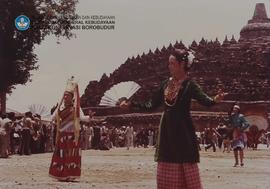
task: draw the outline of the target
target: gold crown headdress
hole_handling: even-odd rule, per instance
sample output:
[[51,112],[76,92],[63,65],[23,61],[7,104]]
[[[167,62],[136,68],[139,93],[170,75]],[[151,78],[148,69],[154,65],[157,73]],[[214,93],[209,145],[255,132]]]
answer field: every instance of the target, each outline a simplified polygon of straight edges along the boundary
[[74,93],[76,89],[76,87],[79,85],[75,82],[74,77],[73,75],[71,78],[67,80],[67,85],[65,91],[67,92]]

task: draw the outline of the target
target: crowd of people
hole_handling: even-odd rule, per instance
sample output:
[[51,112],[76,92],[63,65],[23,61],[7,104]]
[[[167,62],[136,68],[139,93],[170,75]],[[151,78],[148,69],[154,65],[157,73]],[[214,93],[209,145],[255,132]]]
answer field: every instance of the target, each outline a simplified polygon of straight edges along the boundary
[[[30,112],[26,112],[24,116],[15,117],[15,113],[10,113],[1,115],[0,120],[0,158],[6,158],[13,154],[24,155],[29,155],[39,153],[51,152],[54,150],[56,133],[56,125],[52,122],[46,122],[42,121],[39,115],[35,115]],[[80,141],[83,150],[93,149],[98,150],[107,150],[118,147],[125,147],[128,149],[131,147],[147,147],[154,146],[156,142],[157,129],[153,128],[145,128],[135,129],[131,126],[108,127],[101,124],[95,126],[90,123],[82,122],[80,132]]]
[[108,150],[112,148],[119,147],[125,147],[128,149],[131,147],[149,147],[153,146],[156,142],[157,129],[149,128],[143,128],[135,129],[131,126],[110,127],[100,126],[91,126],[83,125],[81,134],[82,138],[82,149],[87,150],[87,149],[104,150]]
[[[30,112],[26,112],[24,117],[14,117],[14,113],[5,114],[1,116],[0,121],[0,152],[2,158],[8,157],[8,155],[16,154],[21,155],[28,155],[40,153],[52,152],[54,148],[55,126],[54,124],[47,122],[43,123],[43,122],[38,115],[34,115]],[[93,149],[100,150],[107,150],[118,147],[125,147],[128,149],[131,147],[146,147],[155,146],[158,132],[156,127],[134,129],[132,125],[115,127],[109,126],[105,126],[105,124],[100,123],[100,125],[91,125],[91,123],[82,122],[81,131],[81,144],[83,150]],[[232,132],[224,123],[220,123],[217,127],[212,127],[208,126],[201,132],[196,132],[199,145],[198,148],[204,148],[205,151],[211,149],[215,152],[217,148],[224,151],[231,152],[231,142],[233,138]],[[252,139],[248,140],[248,137],[252,137],[250,133],[254,129],[251,129],[245,133],[244,137],[245,145],[248,148],[255,149],[259,143],[267,144],[267,148],[270,144],[270,132],[259,132],[259,130],[255,136],[257,140],[256,147],[253,146]]]
[[30,112],[26,112],[23,116],[16,117],[14,112],[9,113],[1,115],[0,120],[0,148],[1,152],[0,157],[7,157],[12,154],[27,155],[38,153],[42,153],[52,151],[53,147],[51,135],[52,128],[50,124],[44,124],[41,119],[40,115],[35,115]]

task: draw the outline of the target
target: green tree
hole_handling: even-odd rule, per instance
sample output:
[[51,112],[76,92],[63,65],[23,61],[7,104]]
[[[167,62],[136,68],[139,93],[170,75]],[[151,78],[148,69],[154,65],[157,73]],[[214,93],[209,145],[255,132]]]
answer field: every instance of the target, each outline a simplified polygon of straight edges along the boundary
[[[31,71],[38,69],[37,61],[38,61],[37,55],[33,52],[35,45],[39,45],[44,38],[48,35],[55,35],[57,38],[62,37],[69,39],[74,35],[71,32],[71,24],[75,17],[75,6],[78,0],[4,0],[0,0],[0,111],[5,112],[6,94],[11,93],[15,86],[19,84],[25,85],[27,82],[31,82]],[[25,15],[29,18],[31,23],[29,29],[24,31],[19,31],[15,26],[15,19],[20,15]]]

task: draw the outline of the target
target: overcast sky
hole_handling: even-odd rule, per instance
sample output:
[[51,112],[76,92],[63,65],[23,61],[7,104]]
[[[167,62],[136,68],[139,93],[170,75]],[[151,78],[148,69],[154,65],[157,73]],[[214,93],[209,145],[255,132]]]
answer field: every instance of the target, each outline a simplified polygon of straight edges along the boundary
[[11,95],[8,95],[7,107],[22,112],[28,111],[29,104],[41,104],[50,107],[60,99],[66,84],[66,80],[71,76],[74,75],[79,83],[79,87],[82,94],[90,80],[99,80],[103,73],[110,73],[117,68],[129,57],[136,56],[144,52],[147,53],[150,49],[155,50],[156,47],[162,48],[163,44],[167,47],[170,43],[174,44],[176,40],[182,40],[187,46],[194,40],[198,41],[203,37],[208,40],[215,40],[216,36],[222,42],[227,34],[230,39],[233,34],[238,40],[240,30],[253,15],[256,2],[261,2],[265,4],[268,15],[270,15],[270,0],[263,0],[259,1],[251,0],[166,0],[80,0],[77,9],[77,14],[82,15],[106,15],[115,16],[115,30],[79,30],[75,31],[77,37],[70,40],[60,39],[60,44],[56,43],[57,39],[53,37],[47,37],[40,46],[36,46],[35,52],[39,59],[38,64],[40,67],[38,71],[32,72],[32,82],[22,86],[18,85]]

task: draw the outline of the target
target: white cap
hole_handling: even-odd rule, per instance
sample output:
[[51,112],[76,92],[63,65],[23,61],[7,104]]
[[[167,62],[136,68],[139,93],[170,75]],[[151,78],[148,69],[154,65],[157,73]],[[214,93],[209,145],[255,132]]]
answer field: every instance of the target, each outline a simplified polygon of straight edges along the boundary
[[240,110],[240,106],[236,105],[234,105],[233,108]]

